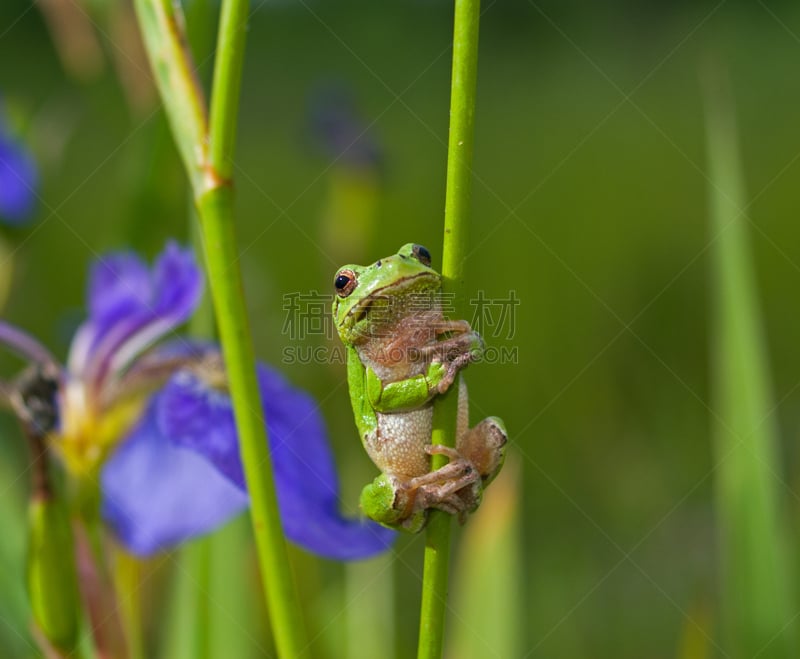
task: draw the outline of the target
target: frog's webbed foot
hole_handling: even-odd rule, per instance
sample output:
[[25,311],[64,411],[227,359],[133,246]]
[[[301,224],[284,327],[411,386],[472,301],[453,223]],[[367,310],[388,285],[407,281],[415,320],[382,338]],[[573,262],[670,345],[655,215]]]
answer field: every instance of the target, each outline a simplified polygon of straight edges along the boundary
[[464,523],[468,514],[476,510],[482,499],[484,489],[499,472],[504,461],[507,432],[501,418],[489,417],[459,436],[456,449],[441,445],[426,446],[426,452],[431,455],[440,454],[449,458],[450,462],[439,469],[410,480],[405,485],[410,491],[417,487],[412,510],[419,511],[435,508],[458,517],[460,523]]
[[480,489],[481,475],[471,461],[462,457],[456,449],[436,445],[425,447],[428,454],[445,454],[451,461],[437,470],[405,480],[383,474],[362,490],[361,507],[369,517],[385,525],[414,532],[420,531],[426,524],[429,510],[438,509],[458,517],[462,521],[471,508],[474,497],[465,497],[460,493],[475,488]]
[[457,444],[458,453],[473,464],[479,473],[483,484],[487,485],[497,474],[501,469],[505,456],[505,448],[507,441],[507,432],[503,421],[497,417],[487,417],[475,426],[459,436]]
[[[459,436],[457,444],[459,453],[473,464],[480,475],[480,480],[470,487],[463,488],[457,492],[458,497],[462,499],[464,509],[468,512],[472,512],[480,505],[484,489],[495,477],[502,467],[505,457],[505,449],[507,441],[507,432],[501,419],[494,417],[488,417],[469,430]],[[463,523],[463,515],[459,518]]]
[[417,533],[425,526],[431,509],[437,509],[457,517],[462,524],[469,513],[473,512],[480,504],[484,488],[498,473],[503,464],[507,435],[503,422],[498,417],[488,417],[471,429],[466,429],[466,388],[462,386],[460,392],[457,449],[441,445],[429,445],[424,448],[429,455],[445,455],[450,461],[436,470],[407,479],[385,474],[379,476],[362,490],[361,507],[370,518],[388,526]]
[[418,509],[428,509],[435,508],[457,516],[462,522],[469,510],[470,502],[459,495],[460,491],[472,488],[480,483],[481,475],[472,462],[464,457],[455,449],[441,445],[426,446],[426,452],[431,455],[438,454],[445,455],[450,461],[442,467],[432,472],[410,480],[407,485],[416,489],[414,506]]

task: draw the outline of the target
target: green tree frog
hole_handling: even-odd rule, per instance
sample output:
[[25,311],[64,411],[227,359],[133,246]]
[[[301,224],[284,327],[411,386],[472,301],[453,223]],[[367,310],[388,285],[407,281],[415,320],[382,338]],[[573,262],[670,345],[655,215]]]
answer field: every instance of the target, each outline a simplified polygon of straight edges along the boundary
[[[465,320],[446,320],[441,305],[441,276],[431,266],[430,252],[420,245],[408,243],[395,254],[367,266],[349,265],[342,267],[335,275],[333,313],[337,329],[347,352],[347,378],[356,424],[366,451],[381,473],[361,494],[361,507],[367,516],[387,526],[418,533],[425,525],[431,508],[457,515],[461,521],[479,505],[483,490],[502,467],[507,436],[503,421],[491,416],[469,430],[467,391],[460,380],[456,448],[431,444],[433,399],[451,388],[460,370],[481,355],[484,342]],[[444,454],[449,463],[432,472],[430,461],[431,454]]]

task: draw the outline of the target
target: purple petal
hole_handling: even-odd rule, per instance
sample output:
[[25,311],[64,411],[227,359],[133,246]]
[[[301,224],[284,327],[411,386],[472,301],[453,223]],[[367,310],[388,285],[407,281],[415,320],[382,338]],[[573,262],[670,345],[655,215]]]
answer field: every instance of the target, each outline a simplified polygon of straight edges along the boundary
[[241,490],[245,490],[243,469],[238,453],[231,403],[228,395],[210,388],[196,375],[184,370],[174,374],[167,383],[161,395],[161,403],[158,409],[158,420],[163,433],[176,445],[199,452],[213,464],[218,470]]
[[369,125],[360,116],[353,90],[346,86],[332,82],[320,86],[312,95],[309,104],[309,128],[312,136],[319,149],[335,162],[341,162],[352,167],[367,169],[380,169],[382,165],[383,155],[379,145],[372,136]]
[[157,260],[151,272],[137,256],[130,253],[114,254],[104,258],[93,266],[89,288],[89,318],[79,330],[71,347],[69,365],[72,372],[97,381],[110,372],[117,372],[152,343],[185,321],[192,314],[202,291],[202,276],[191,251],[183,249],[171,241]]
[[28,151],[4,134],[3,126],[0,124],[0,220],[13,225],[22,225],[31,219],[36,202],[36,190],[38,186],[38,172],[34,161]]
[[113,253],[102,257],[92,265],[89,279],[88,302],[90,319],[101,328],[107,328],[129,313],[131,309],[138,309],[149,304],[150,292],[150,275],[148,266],[137,254],[129,253]]
[[104,465],[101,477],[103,500],[103,516],[124,546],[137,556],[147,556],[213,530],[247,507],[247,496],[222,475],[206,460],[192,451],[175,446],[161,434],[155,419],[156,398],[136,428]]
[[[270,446],[282,522],[286,537],[316,554],[340,560],[364,558],[381,552],[389,547],[395,536],[394,532],[370,521],[344,518],[339,511],[339,485],[323,422],[313,399],[302,391],[292,387],[275,371],[259,364],[258,377],[268,428]],[[173,376],[159,397],[159,420],[163,433],[178,445],[197,451],[242,490],[246,491],[230,398],[225,394],[211,389],[198,377],[187,371]]]

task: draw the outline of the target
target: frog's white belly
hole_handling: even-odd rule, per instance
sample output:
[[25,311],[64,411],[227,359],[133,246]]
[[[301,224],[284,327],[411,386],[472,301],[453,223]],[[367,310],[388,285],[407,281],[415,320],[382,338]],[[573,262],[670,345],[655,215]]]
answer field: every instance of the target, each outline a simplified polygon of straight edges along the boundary
[[377,418],[377,432],[374,436],[366,438],[365,445],[370,457],[382,472],[405,479],[425,474],[430,470],[430,459],[424,448],[431,443],[433,405],[427,405],[421,408],[406,412],[390,413],[378,413]]

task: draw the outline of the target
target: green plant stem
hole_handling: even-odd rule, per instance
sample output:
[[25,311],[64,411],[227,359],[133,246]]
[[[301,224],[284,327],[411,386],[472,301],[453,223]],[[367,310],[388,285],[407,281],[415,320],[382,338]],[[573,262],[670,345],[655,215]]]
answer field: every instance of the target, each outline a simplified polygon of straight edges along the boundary
[[306,646],[300,609],[289,566],[287,550],[281,526],[267,440],[265,421],[256,376],[254,354],[245,301],[233,218],[232,159],[239,99],[248,6],[247,0],[223,0],[212,93],[210,131],[206,127],[206,115],[183,32],[181,9],[169,0],[136,0],[137,13],[144,35],[145,44],[176,142],[187,169],[199,215],[209,283],[227,372],[245,475],[251,502],[250,510],[257,546],[261,575],[278,652],[281,657],[299,657]]
[[[456,0],[455,5],[453,58],[444,235],[443,246],[443,295],[453,297],[456,311],[463,306],[465,260],[468,241],[468,215],[471,192],[474,113],[476,89],[480,0]],[[427,528],[418,653],[419,659],[433,659],[442,656],[448,577],[450,545],[450,515],[434,510]],[[451,391],[436,403],[434,409],[432,443],[454,446],[457,405],[457,392]],[[447,462],[443,455],[434,455],[431,468],[437,469]]]
[[294,585],[280,519],[264,418],[255,370],[255,360],[246,307],[233,221],[231,175],[242,68],[248,4],[245,0],[223,0],[211,105],[209,172],[214,173],[211,189],[197,198],[212,296],[232,397],[244,470],[251,502],[250,510],[266,597],[279,656],[295,658],[301,655],[305,647],[302,616]]
[[169,0],[135,0],[135,9],[145,47],[170,127],[195,195],[204,186],[204,167],[207,162],[207,115],[202,92],[195,71],[185,35],[184,18],[179,6]]
[[222,3],[212,90],[209,139],[209,169],[225,182],[231,179],[233,164],[232,158],[235,142],[248,12],[248,0],[227,0]]
[[262,408],[255,374],[252,342],[248,328],[240,270],[230,265],[236,263],[238,257],[233,224],[226,219],[231,215],[232,190],[229,185],[210,190],[198,200],[211,290],[234,409],[243,464],[250,497],[250,509],[263,581],[277,646],[281,656],[297,657],[305,646],[302,642],[302,621],[293,583],[280,521]]

